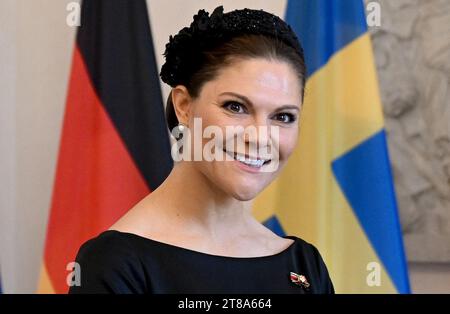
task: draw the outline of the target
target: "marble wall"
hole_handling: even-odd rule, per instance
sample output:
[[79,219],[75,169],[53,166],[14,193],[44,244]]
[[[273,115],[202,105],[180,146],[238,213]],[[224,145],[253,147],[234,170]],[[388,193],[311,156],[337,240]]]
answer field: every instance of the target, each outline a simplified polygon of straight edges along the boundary
[[430,0],[426,1],[410,0],[379,0],[381,8],[381,25],[370,29],[372,36],[383,104],[390,156],[393,169],[396,191],[408,260],[414,262],[450,263],[450,84],[450,0]]

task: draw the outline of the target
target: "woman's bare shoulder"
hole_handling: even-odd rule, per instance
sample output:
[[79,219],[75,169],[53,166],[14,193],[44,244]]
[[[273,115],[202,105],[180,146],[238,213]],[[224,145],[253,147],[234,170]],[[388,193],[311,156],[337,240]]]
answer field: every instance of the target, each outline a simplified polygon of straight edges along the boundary
[[124,215],[111,226],[110,226],[108,230],[114,230],[122,232],[132,233],[140,235],[144,235],[149,233],[149,231],[154,230],[161,228],[162,219],[162,215],[160,216],[157,211],[152,209],[152,207],[147,204],[138,203],[124,214]]
[[275,233],[270,229],[256,219],[253,219],[250,229],[253,230],[254,238],[255,243],[260,243],[261,247],[265,247],[269,251],[277,253],[285,249],[291,245],[295,240],[283,238]]

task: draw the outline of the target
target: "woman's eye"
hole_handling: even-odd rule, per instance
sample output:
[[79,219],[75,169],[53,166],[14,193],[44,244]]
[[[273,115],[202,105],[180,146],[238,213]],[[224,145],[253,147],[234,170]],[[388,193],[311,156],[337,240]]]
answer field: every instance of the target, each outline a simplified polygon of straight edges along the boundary
[[244,113],[244,107],[241,103],[234,101],[229,101],[225,103],[223,107],[224,107],[233,112],[238,113]]
[[277,114],[276,119],[284,123],[293,123],[296,119],[295,115],[288,113],[279,113],[281,114]]

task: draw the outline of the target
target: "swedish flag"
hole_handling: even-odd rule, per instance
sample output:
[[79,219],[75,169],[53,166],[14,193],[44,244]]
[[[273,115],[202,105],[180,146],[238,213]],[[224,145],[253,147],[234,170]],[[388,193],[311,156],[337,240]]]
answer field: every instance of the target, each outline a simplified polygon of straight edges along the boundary
[[382,110],[370,37],[368,33],[364,8],[362,0],[289,0],[285,18],[297,34],[304,48],[308,72],[305,100],[303,105],[298,146],[279,178],[270,185],[253,203],[254,214],[269,227],[280,234],[295,234],[316,245],[319,249],[327,265],[337,293],[409,293],[410,289],[386,140]]

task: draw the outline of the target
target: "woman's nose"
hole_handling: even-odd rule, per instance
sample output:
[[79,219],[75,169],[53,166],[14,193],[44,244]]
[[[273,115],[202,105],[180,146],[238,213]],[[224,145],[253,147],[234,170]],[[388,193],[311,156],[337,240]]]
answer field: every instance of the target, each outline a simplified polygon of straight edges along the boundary
[[270,145],[271,139],[271,135],[273,131],[271,127],[275,127],[269,123],[265,119],[261,119],[263,120],[256,121],[250,124],[245,128],[243,136],[244,138],[244,142],[248,144],[248,145],[257,149],[260,149]]

